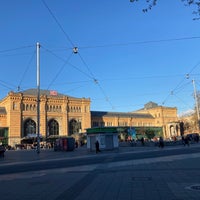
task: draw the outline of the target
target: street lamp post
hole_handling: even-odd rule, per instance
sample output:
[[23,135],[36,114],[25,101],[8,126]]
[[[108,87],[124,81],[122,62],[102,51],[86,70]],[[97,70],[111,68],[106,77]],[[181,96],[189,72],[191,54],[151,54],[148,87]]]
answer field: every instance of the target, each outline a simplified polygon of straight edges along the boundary
[[40,151],[40,45],[38,42],[36,46],[37,50],[37,152],[39,155]]
[[196,107],[197,116],[198,124],[198,132],[200,128],[200,121],[199,108],[197,95],[195,83],[195,82],[194,78],[192,81],[194,90],[194,95]]

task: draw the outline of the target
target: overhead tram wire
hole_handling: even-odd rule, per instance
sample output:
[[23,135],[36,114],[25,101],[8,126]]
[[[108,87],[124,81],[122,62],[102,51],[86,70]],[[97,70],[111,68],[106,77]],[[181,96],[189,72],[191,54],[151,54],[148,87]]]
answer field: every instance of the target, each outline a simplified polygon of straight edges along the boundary
[[54,78],[49,85],[47,89],[48,90],[52,85],[61,73],[64,68],[66,65],[70,65],[72,67],[86,76],[92,80],[94,80],[93,77],[92,77],[86,73],[81,70],[77,67],[69,62],[69,60],[70,60],[73,53],[73,52],[71,53],[67,60],[64,59],[56,55],[56,54],[49,50],[43,47],[44,49],[53,55],[57,58],[64,62],[64,63],[60,68],[58,72],[55,76]]
[[32,47],[35,47],[32,45],[27,45],[29,46],[24,46],[11,49],[1,50],[0,49],[0,53],[4,53],[12,51],[21,50],[19,49],[24,49]]
[[195,79],[195,83],[200,86],[200,81]]
[[[83,58],[78,51],[78,54],[81,60],[86,67],[89,72],[90,73],[92,77],[94,77],[93,73],[92,72],[87,64]],[[95,79],[95,78],[92,79],[96,80]]]
[[117,78],[119,77],[113,78],[114,77],[110,78],[106,78],[102,80],[105,81],[121,81],[123,80],[128,81],[134,79],[132,80],[141,79],[158,79],[159,77],[159,79],[163,78],[161,79],[172,77],[177,77],[181,76],[182,78],[183,74],[177,74],[175,75],[160,75],[144,76],[136,76],[138,75],[134,76],[127,77],[123,77]]
[[[64,63],[57,74],[56,75],[55,77],[49,85],[47,89],[48,90],[53,83],[57,78],[62,71],[65,65],[67,64],[71,66],[77,70],[82,73],[86,76],[93,80],[99,87],[104,96],[111,106],[113,109],[113,106],[109,100],[103,89],[100,85],[98,81],[92,76],[91,76],[86,73],[82,71],[77,67],[74,65],[70,63],[69,62],[69,58],[70,60],[72,53],[70,56],[67,61],[62,58],[58,56],[54,53],[51,51],[47,49],[42,46],[40,46],[44,49],[59,59],[63,61],[64,61]],[[88,67],[88,71],[92,74],[92,73],[89,69]],[[84,64],[86,64],[85,61]]]
[[[44,0],[40,0],[42,1],[44,5],[47,9],[57,24],[64,34],[70,43],[71,43],[74,53],[78,53],[78,49],[77,46],[76,48],[74,44],[67,33],[66,33],[64,29],[55,16],[47,4]],[[86,64],[83,60],[81,56],[81,60],[85,63],[83,64]],[[87,67],[88,69],[88,66]],[[91,74],[91,71],[90,72]]]
[[192,109],[194,108],[190,107],[192,106],[182,100],[181,98],[176,95],[174,95],[179,101],[186,105],[190,108]]
[[47,52],[51,54],[58,59],[64,62],[67,61],[65,59],[59,56],[53,52],[53,51],[48,49],[42,45],[41,48],[42,48]]
[[114,109],[114,106],[113,106],[105,92],[99,82],[94,76],[92,72],[87,64],[83,58],[79,53],[78,50],[76,52],[76,48],[74,52],[74,53],[79,55],[80,58],[83,63],[86,67],[89,72],[93,78],[94,83],[97,84],[100,90],[104,96],[106,101],[110,104],[111,108]]
[[0,81],[0,85],[1,85],[7,89],[12,90],[13,90],[14,86],[15,88],[15,86],[12,85],[12,86],[13,88],[11,88],[10,86],[6,86],[9,85],[5,82],[1,80]]
[[194,66],[189,72],[189,73],[186,74],[186,78],[185,76],[175,88],[173,91],[177,90],[181,84],[185,79],[189,79],[192,72],[200,65],[200,61],[195,65]]
[[[50,50],[46,48],[43,47],[45,46],[41,46],[41,47],[54,56],[65,63],[67,61],[65,59],[57,55],[53,52]],[[78,67],[74,65],[68,61],[68,63],[67,64],[71,66],[75,69],[83,74],[91,79],[93,79],[93,77],[92,77],[78,68]],[[72,52],[71,55],[73,54]]]
[[[174,94],[174,91],[178,89],[176,88],[180,88],[178,87],[184,82],[185,78],[185,76],[177,85],[171,92],[172,93],[169,93],[163,102],[163,106],[171,94]],[[190,74],[193,72],[191,71],[195,71],[193,70],[198,67],[200,64],[200,60],[190,71],[190,72],[186,74],[186,78],[188,79]]]
[[195,71],[193,70],[198,67],[200,65],[200,61],[195,65],[194,66],[190,71],[188,74],[189,75],[193,72],[191,71]]
[[48,49],[43,46],[40,47],[42,48],[46,51],[54,56],[58,59],[62,61],[63,62],[65,63],[61,66],[61,67],[59,71],[56,75],[52,82],[51,83],[48,87],[49,90],[50,87],[57,78],[61,72],[67,64],[74,68],[75,69],[83,74],[87,77],[91,79],[92,81],[93,79],[93,77],[92,77],[86,73],[81,70],[77,67],[69,62],[70,59],[73,53],[74,52],[72,52],[67,60],[66,60],[59,56],[55,54],[55,53]]
[[[176,41],[189,40],[200,39],[200,36],[193,36],[191,37],[175,38],[167,39],[153,40],[139,41],[131,42],[119,43],[105,44],[101,45],[87,46],[79,46],[79,49],[88,49],[103,48],[110,47],[125,46],[141,44],[157,43],[170,42]],[[58,51],[62,51],[67,49],[71,49],[72,48],[60,47],[56,50]]]
[[87,46],[79,47],[79,49],[97,48],[111,47],[120,46],[125,46],[138,44],[142,44],[157,43],[169,42],[178,41],[187,40],[200,39],[200,36],[194,36],[192,37],[175,38],[167,39],[154,40],[138,41],[134,42],[120,43],[107,44],[101,45],[91,46]]
[[[142,44],[156,42],[161,42],[176,41],[181,40],[196,39],[200,39],[200,37],[185,37],[183,38],[178,38],[166,40],[156,40],[148,41],[138,42],[134,42],[135,45],[136,44]],[[74,47],[74,45],[70,38],[69,37],[66,33],[61,25],[56,18],[53,13],[47,5],[44,0],[41,0],[52,16],[62,31],[70,42],[73,47]],[[122,44],[117,44],[118,47],[120,45],[127,45],[134,44],[132,43],[126,43]],[[109,45],[103,45],[101,46],[95,46],[98,47],[104,47]],[[99,82],[95,79],[93,80],[97,83]],[[116,45],[111,45],[114,46],[117,46]]]
[[[172,77],[176,77],[183,76],[183,74],[176,74],[174,75],[161,75],[145,76],[140,77],[138,76],[134,77],[114,78],[113,77],[111,78],[103,79],[103,81],[108,81],[112,80],[116,81],[136,79],[143,79],[160,78],[168,78],[174,76]],[[81,55],[77,52],[82,61],[87,68],[91,75],[88,74],[79,69],[78,67],[73,64],[69,62],[68,61],[68,65],[72,66],[74,68],[78,71],[80,72],[94,81],[96,81],[96,79],[95,79],[93,74],[86,63],[83,59]],[[65,62],[67,61],[63,58],[59,56],[51,50],[47,48],[42,45],[41,48],[42,48],[47,52],[51,54],[58,59],[64,62]]]
[[47,86],[47,91],[49,89],[58,77],[61,73],[64,68],[70,59],[72,55],[72,52],[68,58],[60,68],[59,70],[53,79],[50,83],[48,87]]
[[55,16],[51,10],[48,6],[46,2],[43,0],[41,0],[44,5],[47,9],[57,24],[66,37],[68,41],[69,41],[73,48],[75,45],[74,44],[68,35],[65,31],[64,29]]
[[19,82],[17,89],[19,92],[21,89],[21,84],[24,78],[27,73],[27,72],[29,69],[34,57],[36,54],[36,50],[34,50],[34,52],[31,57],[24,72],[22,76],[20,81]]
[[[71,44],[73,48],[77,48],[72,41],[68,35],[65,31],[64,29],[59,22],[53,13],[44,0],[41,0],[46,8],[47,8],[49,12],[55,21],[66,37]],[[93,76],[93,75],[88,66],[81,56],[79,55],[82,61],[87,68],[90,72],[91,75]],[[99,84],[97,80],[97,79],[94,78],[94,82],[97,83],[103,93],[103,90],[101,86]],[[78,53],[76,52],[74,51],[74,53]],[[105,96],[105,93],[104,94]]]
[[[175,41],[184,40],[196,39],[200,39],[200,37],[198,36],[196,37],[187,37],[179,38],[169,39],[157,40],[147,41],[137,42],[131,43],[117,44],[117,46],[122,45],[139,44],[153,43],[158,42],[158,43],[163,42]],[[54,19],[57,24],[60,28],[66,37],[73,47],[75,47],[74,43],[72,41],[59,22],[53,13],[44,0],[41,0],[45,6],[48,10],[51,15]],[[81,59],[88,69],[89,69],[88,66],[82,58],[81,56]],[[98,47],[104,47],[109,45],[103,45],[101,46],[95,46]],[[96,81],[98,80],[94,79],[95,82],[98,82]],[[111,45],[114,46],[116,45]]]
[[195,65],[194,66],[189,72],[189,73],[186,74],[186,78],[185,76],[175,88],[173,91],[177,89],[181,83],[186,79],[184,78],[189,79],[190,74],[196,69],[194,68],[196,68],[200,65],[200,61]]
[[2,50],[0,52],[0,57],[9,57],[20,56],[29,55],[33,53],[27,52],[21,51],[28,48],[33,48],[33,46],[25,46],[27,47],[22,47],[10,49]]
[[[26,45],[28,46],[23,46],[9,49],[1,50],[0,49],[0,53],[1,55],[5,53],[10,52],[21,50],[29,48],[33,48],[35,46],[33,45]],[[8,84],[2,81],[0,81],[0,85],[1,85],[10,90],[16,90],[16,86],[12,85],[12,88],[9,86],[6,85]],[[23,54],[13,54],[16,55],[25,55]],[[12,55],[5,55],[8,56],[14,56]]]
[[[66,37],[68,41],[69,41],[72,46],[72,48],[76,46],[74,44],[68,35],[65,31],[64,29],[55,16],[47,4],[44,0],[40,0],[42,1],[44,5],[47,9],[57,24]],[[55,80],[58,76],[57,74],[56,78],[51,82],[55,81]],[[65,66],[64,64],[62,68]]]
[[68,64],[78,71],[80,72],[92,80],[94,80],[94,78],[90,75],[85,72],[84,72],[77,67],[73,64],[72,63],[68,63]]
[[109,99],[105,92],[99,83],[98,81],[98,84],[97,82],[98,86],[100,89],[104,96],[106,101],[108,102],[112,109],[114,109],[114,106],[113,105]]
[[180,84],[176,84],[178,85],[172,90],[171,91],[167,96],[162,103],[164,105],[170,96],[175,94],[175,91],[179,89],[177,88],[180,88],[182,83],[184,82],[185,78],[184,78],[178,83]]
[[[176,89],[176,94],[181,92],[181,90],[182,92],[184,88],[185,90],[185,87],[191,84],[191,81],[190,81],[186,82],[186,83],[181,85],[180,87]],[[174,91],[173,90],[173,92],[174,92]]]

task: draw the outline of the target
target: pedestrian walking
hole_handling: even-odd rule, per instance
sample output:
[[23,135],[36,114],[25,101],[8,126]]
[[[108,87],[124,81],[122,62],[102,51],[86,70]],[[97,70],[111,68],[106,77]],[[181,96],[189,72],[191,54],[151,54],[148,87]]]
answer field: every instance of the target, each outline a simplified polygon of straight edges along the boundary
[[186,144],[189,148],[190,144],[190,140],[189,136],[185,136],[184,141],[184,147]]
[[183,135],[182,138],[182,143],[185,147],[185,139]]
[[160,135],[159,142],[159,147],[162,148],[164,147],[164,141],[162,137]]
[[75,147],[78,148],[78,141],[75,142]]
[[96,153],[100,152],[98,139],[95,143],[96,151]]
[[144,146],[144,138],[142,136],[141,141],[142,146]]

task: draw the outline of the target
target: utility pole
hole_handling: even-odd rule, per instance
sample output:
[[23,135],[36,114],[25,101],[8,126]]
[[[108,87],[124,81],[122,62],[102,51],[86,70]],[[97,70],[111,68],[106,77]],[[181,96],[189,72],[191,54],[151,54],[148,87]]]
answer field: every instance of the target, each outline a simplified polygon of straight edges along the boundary
[[200,126],[199,128],[200,124],[200,120],[199,109],[198,100],[197,96],[195,83],[194,79],[192,80],[194,91],[194,96],[196,105],[196,109],[198,122],[198,131],[200,128]]
[[36,49],[37,47],[37,152],[39,155],[40,151],[40,45],[37,41]]

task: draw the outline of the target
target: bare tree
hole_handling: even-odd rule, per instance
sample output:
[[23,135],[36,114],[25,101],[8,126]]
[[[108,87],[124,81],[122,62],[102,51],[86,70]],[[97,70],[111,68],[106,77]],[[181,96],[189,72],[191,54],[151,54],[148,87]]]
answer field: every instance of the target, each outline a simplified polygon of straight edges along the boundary
[[[195,20],[200,19],[200,0],[179,0],[183,3],[184,3],[185,6],[195,6],[196,8],[193,12],[193,14],[197,15],[195,16],[197,17],[193,18]],[[148,6],[141,11],[146,12],[148,12],[150,10],[155,6],[156,6],[156,5],[159,0],[146,0],[147,5]],[[129,1],[134,3],[136,2],[138,2],[141,0],[131,0]]]

